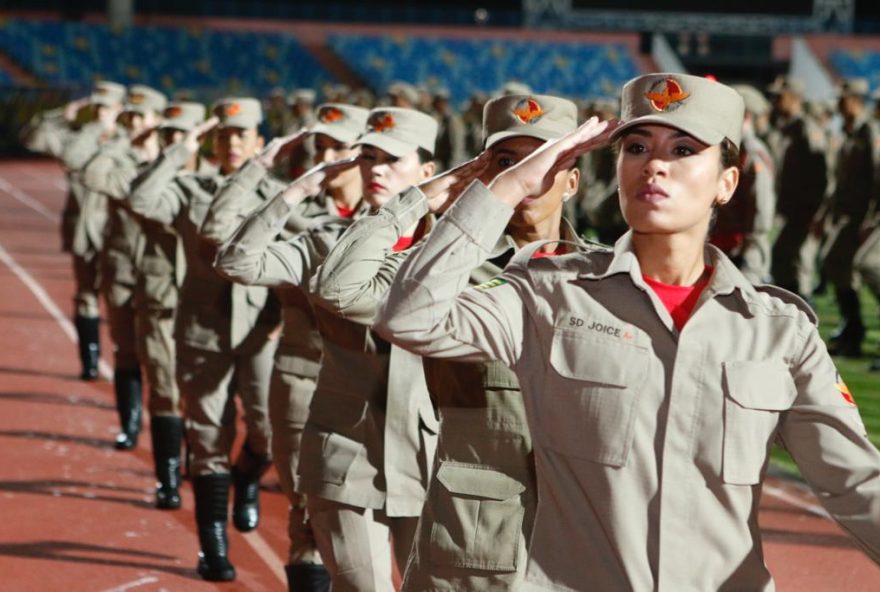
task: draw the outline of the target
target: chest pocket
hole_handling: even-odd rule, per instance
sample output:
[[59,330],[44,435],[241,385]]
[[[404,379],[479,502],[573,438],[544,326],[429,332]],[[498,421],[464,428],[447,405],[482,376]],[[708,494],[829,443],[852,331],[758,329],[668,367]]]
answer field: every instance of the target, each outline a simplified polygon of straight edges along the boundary
[[771,443],[775,436],[781,413],[791,408],[797,393],[794,382],[785,363],[777,361],[740,361],[724,363],[724,386],[725,390],[722,477],[725,483],[737,485],[752,485],[758,483],[767,460]]
[[617,467],[625,466],[633,438],[634,410],[636,395],[645,378],[649,359],[647,350],[632,344],[571,331],[559,330],[554,334],[550,355],[550,362],[555,374],[551,373],[542,399],[537,402],[543,441],[550,448],[565,455]]

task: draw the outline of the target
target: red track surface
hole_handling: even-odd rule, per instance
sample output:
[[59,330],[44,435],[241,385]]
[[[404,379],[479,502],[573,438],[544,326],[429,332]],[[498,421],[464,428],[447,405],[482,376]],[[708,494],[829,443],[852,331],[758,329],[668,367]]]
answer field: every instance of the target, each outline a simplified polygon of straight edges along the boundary
[[[69,257],[61,253],[57,221],[64,199],[64,179],[58,166],[42,161],[0,162],[0,450],[0,591],[123,591],[285,590],[282,566],[286,548],[286,504],[273,473],[264,479],[263,521],[257,532],[242,536],[230,527],[231,555],[239,573],[236,583],[216,585],[201,581],[194,570],[197,547],[191,490],[184,486],[184,509],[172,513],[152,509],[153,478],[148,429],[137,452],[114,452],[111,442],[118,426],[109,382],[84,383],[77,380],[78,364],[70,326],[63,319],[70,314],[73,289]],[[863,555],[833,522],[823,516],[816,500],[798,484],[770,478],[765,489],[760,518],[764,533],[765,556],[780,590],[817,591],[840,590],[880,590],[880,570]],[[105,330],[102,343],[109,362],[110,342]]]

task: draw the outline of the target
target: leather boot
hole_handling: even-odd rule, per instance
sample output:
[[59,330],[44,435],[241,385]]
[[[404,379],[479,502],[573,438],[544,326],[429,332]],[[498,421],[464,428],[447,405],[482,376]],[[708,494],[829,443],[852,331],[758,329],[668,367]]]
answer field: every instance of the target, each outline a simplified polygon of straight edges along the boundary
[[271,467],[271,459],[265,455],[258,455],[251,450],[246,441],[232,470],[232,478],[235,494],[233,508],[233,521],[235,528],[241,532],[248,532],[253,530],[258,526],[260,517],[259,496],[259,478]]
[[181,507],[181,499],[179,491],[180,481],[180,451],[183,429],[183,418],[174,416],[158,416],[152,418],[151,429],[155,472],[158,483],[156,494],[156,507],[160,509],[177,509]]
[[141,428],[142,410],[142,383],[140,369],[128,369],[126,370],[116,370],[114,374],[114,386],[117,410],[120,417],[121,433],[116,436],[115,446],[116,450],[129,450],[135,448]]
[[285,566],[288,583],[288,592],[329,592],[331,581],[329,574],[323,565],[311,564],[289,564]]
[[81,365],[80,380],[90,381],[98,379],[98,363],[100,356],[99,331],[99,317],[91,317],[75,316],[74,323],[78,337],[78,346]]
[[200,576],[207,581],[230,581],[235,579],[236,574],[235,569],[228,559],[227,510],[230,476],[227,472],[215,474],[197,476],[192,480],[195,497],[195,506],[200,548],[197,570]]
[[833,355],[854,358],[860,358],[862,354],[861,344],[865,334],[865,330],[862,319],[860,302],[856,291],[849,288],[837,288],[836,293],[837,301],[842,319],[840,324],[831,335],[829,339],[829,352]]

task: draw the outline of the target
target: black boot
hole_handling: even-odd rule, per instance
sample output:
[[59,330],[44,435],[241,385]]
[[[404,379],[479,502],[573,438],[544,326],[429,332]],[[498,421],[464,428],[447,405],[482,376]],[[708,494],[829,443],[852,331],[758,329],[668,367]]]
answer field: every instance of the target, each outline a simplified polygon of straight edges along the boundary
[[230,477],[228,473],[197,476],[192,480],[195,497],[196,518],[200,544],[200,550],[197,569],[200,576],[207,581],[230,581],[235,579],[236,574],[235,569],[228,559],[228,540],[226,531]]
[[121,433],[116,436],[115,446],[116,450],[130,450],[136,446],[141,427],[142,409],[142,383],[140,369],[129,369],[127,370],[116,370],[114,374],[114,386],[117,410],[120,417]]
[[309,564],[290,564],[285,566],[285,571],[287,575],[288,585],[289,592],[329,592],[331,582],[329,574],[323,565]]
[[253,453],[246,441],[232,471],[232,477],[235,494],[233,508],[233,521],[235,528],[241,532],[248,532],[254,530],[258,525],[260,516],[259,497],[259,480],[271,465],[271,459],[267,456]]
[[151,427],[152,443],[156,477],[158,482],[156,493],[156,507],[160,509],[177,509],[181,507],[181,499],[179,491],[180,481],[180,451],[183,429],[183,418],[173,416],[158,416],[152,418]]
[[79,379],[89,381],[98,379],[98,363],[100,356],[99,333],[99,317],[90,317],[76,316],[74,322],[78,337],[78,345],[82,371]]
[[862,354],[861,344],[865,334],[865,330],[862,319],[860,302],[856,291],[849,288],[837,288],[836,293],[838,305],[842,319],[841,323],[829,338],[829,352],[833,355],[854,358],[860,358]]

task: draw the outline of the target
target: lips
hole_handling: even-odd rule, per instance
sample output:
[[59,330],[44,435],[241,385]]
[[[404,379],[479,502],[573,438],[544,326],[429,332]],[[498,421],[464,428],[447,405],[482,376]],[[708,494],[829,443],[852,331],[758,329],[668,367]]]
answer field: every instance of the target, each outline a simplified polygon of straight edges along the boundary
[[649,183],[641,188],[635,195],[636,199],[648,203],[658,203],[666,199],[668,199],[669,195],[660,185],[653,183]]
[[381,184],[376,182],[371,182],[368,186],[368,188],[371,192],[375,193],[383,191],[386,187]]

